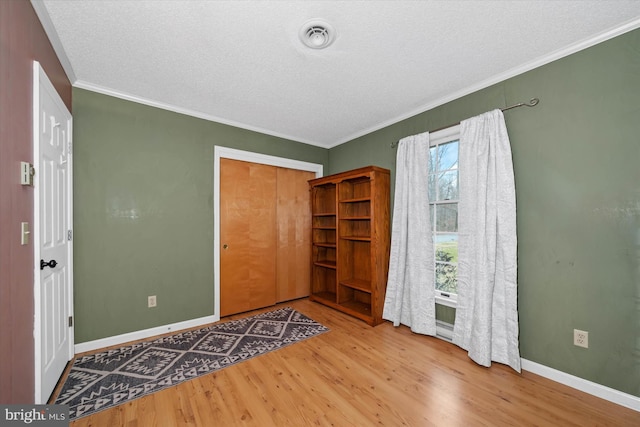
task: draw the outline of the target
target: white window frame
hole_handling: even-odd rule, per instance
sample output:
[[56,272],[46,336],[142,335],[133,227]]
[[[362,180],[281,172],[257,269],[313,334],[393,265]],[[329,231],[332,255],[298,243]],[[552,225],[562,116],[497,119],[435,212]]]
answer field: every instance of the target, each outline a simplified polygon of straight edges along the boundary
[[[460,125],[456,125],[451,127],[434,132],[430,134],[430,147],[431,147],[454,141],[460,139]],[[436,304],[456,308],[457,306],[457,293],[448,297],[443,295],[445,293],[435,289],[435,282],[434,284],[435,300]],[[435,238],[434,240],[434,269],[435,267]],[[432,231],[434,231],[436,227],[432,227]],[[459,143],[457,147],[461,147]]]

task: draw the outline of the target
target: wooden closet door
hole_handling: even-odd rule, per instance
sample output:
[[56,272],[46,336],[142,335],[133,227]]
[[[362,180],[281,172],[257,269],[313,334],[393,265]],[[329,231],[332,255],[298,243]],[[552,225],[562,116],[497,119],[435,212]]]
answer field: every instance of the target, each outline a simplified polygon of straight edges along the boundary
[[220,301],[221,317],[276,304],[276,233],[277,167],[222,158],[220,162]]
[[315,178],[315,173],[311,172],[284,168],[278,168],[277,175],[277,230],[278,234],[277,247],[277,302],[285,301],[308,296],[310,292],[311,258],[311,206],[308,180]]

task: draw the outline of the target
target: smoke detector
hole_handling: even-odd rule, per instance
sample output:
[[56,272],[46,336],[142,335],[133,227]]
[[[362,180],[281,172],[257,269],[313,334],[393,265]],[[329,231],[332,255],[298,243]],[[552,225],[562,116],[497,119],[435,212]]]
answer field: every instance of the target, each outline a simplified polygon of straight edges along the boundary
[[312,49],[322,49],[327,47],[335,40],[335,30],[331,25],[321,20],[312,20],[305,23],[301,28],[299,32],[299,37],[303,44]]

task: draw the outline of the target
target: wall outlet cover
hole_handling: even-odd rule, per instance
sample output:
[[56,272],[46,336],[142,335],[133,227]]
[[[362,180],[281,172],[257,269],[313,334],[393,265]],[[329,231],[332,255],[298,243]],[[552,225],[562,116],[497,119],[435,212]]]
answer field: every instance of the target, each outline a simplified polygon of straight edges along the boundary
[[574,329],[574,345],[580,347],[587,348],[589,347],[588,342],[588,333],[589,332],[580,330]]

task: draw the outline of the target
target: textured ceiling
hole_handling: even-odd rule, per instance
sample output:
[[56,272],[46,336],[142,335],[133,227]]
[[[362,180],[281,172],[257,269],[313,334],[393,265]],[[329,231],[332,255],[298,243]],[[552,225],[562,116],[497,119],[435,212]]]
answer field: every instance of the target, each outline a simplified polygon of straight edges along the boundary
[[[74,85],[200,117],[324,147],[332,147],[448,101],[640,26],[640,1],[225,1],[31,0],[34,5]],[[298,38],[299,29],[306,21],[319,17],[332,25],[338,34],[333,44],[324,50],[307,49]]]

